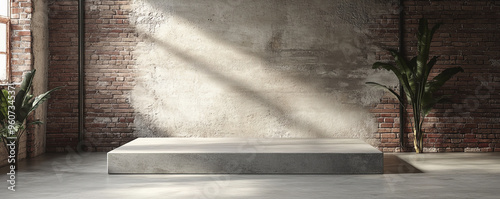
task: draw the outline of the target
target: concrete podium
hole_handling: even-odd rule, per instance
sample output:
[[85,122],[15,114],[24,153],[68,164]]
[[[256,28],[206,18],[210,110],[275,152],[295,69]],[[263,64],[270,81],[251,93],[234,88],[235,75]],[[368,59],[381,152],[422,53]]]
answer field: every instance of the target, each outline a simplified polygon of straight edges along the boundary
[[109,174],[378,174],[383,173],[383,153],[363,141],[355,139],[304,139],[300,138],[258,139],[232,138],[138,138],[126,144],[107,153]]

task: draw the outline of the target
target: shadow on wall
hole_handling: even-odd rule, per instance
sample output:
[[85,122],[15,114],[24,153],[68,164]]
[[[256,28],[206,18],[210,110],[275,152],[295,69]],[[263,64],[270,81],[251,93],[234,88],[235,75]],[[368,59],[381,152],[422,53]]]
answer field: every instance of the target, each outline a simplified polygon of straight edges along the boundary
[[[137,113],[135,123],[137,136],[214,137],[345,137],[368,138],[378,129],[374,119],[368,111],[368,105],[378,101],[383,93],[368,89],[363,83],[367,81],[378,81],[396,84],[392,76],[382,72],[377,73],[371,69],[377,47],[370,41],[368,27],[369,19],[388,12],[392,8],[385,3],[366,1],[307,1],[301,2],[277,0],[273,1],[177,1],[150,0],[134,2],[133,22],[144,41],[138,45],[135,55],[137,59],[137,84],[131,96],[131,101]],[[376,13],[367,12],[375,9]]]

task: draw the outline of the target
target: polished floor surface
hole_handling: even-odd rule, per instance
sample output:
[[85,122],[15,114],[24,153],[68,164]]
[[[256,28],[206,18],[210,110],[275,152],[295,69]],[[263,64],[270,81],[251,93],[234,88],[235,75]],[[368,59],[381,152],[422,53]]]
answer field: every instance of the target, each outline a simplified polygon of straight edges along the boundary
[[4,178],[0,182],[0,199],[20,198],[24,199],[37,198],[63,199],[92,198],[100,199],[111,198],[269,198],[273,199],[282,198],[425,198],[500,198],[500,153],[441,153],[415,154],[411,153],[385,154],[384,159],[384,174],[360,175],[167,175],[108,175],[106,168],[106,153],[71,153],[67,154],[48,154],[22,162],[16,176],[16,192],[7,190],[8,167],[0,168]]

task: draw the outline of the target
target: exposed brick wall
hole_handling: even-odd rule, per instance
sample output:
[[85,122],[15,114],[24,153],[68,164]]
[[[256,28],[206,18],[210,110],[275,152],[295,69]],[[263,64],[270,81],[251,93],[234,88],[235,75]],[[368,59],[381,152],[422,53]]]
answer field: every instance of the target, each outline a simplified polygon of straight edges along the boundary
[[[439,55],[438,63],[433,70],[434,75],[446,68],[459,66],[466,70],[452,78],[442,89],[441,94],[453,95],[452,103],[437,105],[435,110],[427,117],[424,127],[427,134],[424,139],[425,151],[433,152],[456,151],[475,152],[500,151],[500,126],[499,122],[500,114],[499,78],[500,66],[500,2],[496,1],[405,1],[406,6],[405,11],[405,33],[407,55],[415,56],[416,47],[416,33],[418,26],[418,19],[422,17],[428,18],[431,25],[440,22],[444,23],[435,35],[431,49],[431,56]],[[399,151],[398,121],[391,126],[392,121],[397,121],[399,116],[393,107],[398,106],[394,100],[383,99],[379,105],[373,110],[377,115],[379,123],[379,132],[382,143],[379,147],[384,151]],[[410,126],[407,126],[408,146],[407,150],[413,151],[412,137]]]
[[[133,110],[128,101],[129,93],[133,86],[134,80],[134,62],[132,52],[137,43],[135,30],[128,20],[130,9],[130,1],[109,1],[87,0],[86,4],[85,67],[85,144],[91,151],[107,151],[117,147],[131,140],[132,136]],[[62,92],[54,95],[49,107],[48,117],[51,122],[47,128],[47,151],[64,151],[77,146],[78,142],[78,59],[77,38],[78,22],[77,18],[78,0],[60,0],[50,2],[50,12],[49,16],[51,62],[49,72],[49,87],[66,85]]]
[[87,34],[86,51],[86,86],[86,138],[86,143],[92,150],[103,151],[108,151],[121,145],[133,139],[132,135],[133,131],[134,111],[129,102],[130,91],[134,88],[134,77],[135,63],[132,52],[137,44],[137,37],[134,26],[130,26],[129,15],[131,10],[130,1],[126,0],[116,1],[109,1],[91,0],[87,2],[86,30]]
[[32,7],[32,0],[15,0],[11,2],[11,70],[11,77],[13,82],[21,82],[22,76],[24,72],[31,70],[32,65],[31,42],[31,29]]
[[49,84],[48,87],[53,88],[59,86],[66,86],[58,92],[51,95],[51,99],[48,106],[46,140],[47,152],[64,151],[66,146],[76,147],[78,140],[78,45],[78,37],[77,33],[78,27],[78,18],[77,16],[78,0],[59,0],[49,2],[49,45],[50,55],[48,75]]

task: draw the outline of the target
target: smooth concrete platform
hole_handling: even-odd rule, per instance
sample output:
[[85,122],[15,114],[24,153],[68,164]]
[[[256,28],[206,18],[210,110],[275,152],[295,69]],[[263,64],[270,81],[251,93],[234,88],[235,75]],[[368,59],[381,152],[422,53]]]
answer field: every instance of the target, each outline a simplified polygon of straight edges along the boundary
[[379,174],[383,173],[383,153],[363,141],[354,139],[251,139],[229,138],[138,138],[108,153],[108,174],[143,174],[147,173],[168,174]]

